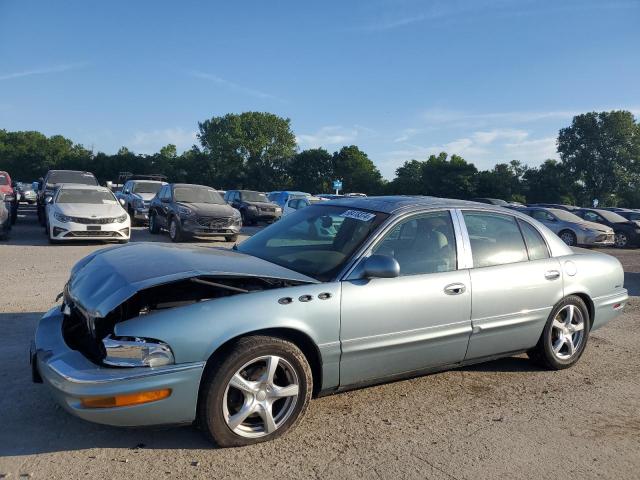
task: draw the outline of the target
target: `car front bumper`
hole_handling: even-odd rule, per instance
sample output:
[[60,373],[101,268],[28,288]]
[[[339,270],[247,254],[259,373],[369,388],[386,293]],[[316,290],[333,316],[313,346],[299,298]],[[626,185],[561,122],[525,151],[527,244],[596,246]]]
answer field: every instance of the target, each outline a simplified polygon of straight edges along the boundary
[[[131,227],[129,219],[121,223],[112,223],[106,224],[90,225],[72,222],[59,222],[53,215],[49,215],[49,222],[50,229],[49,233],[52,238],[58,241],[91,240],[126,240],[130,239]],[[92,227],[99,227],[99,229],[92,229]]]
[[[39,322],[31,349],[31,358],[34,381],[41,380],[48,387],[56,401],[70,413],[83,419],[97,423],[118,426],[140,426],[191,423],[195,418],[199,386],[205,362],[187,363],[154,368],[147,367],[133,368],[109,368],[94,364],[79,352],[68,347],[63,338],[62,329],[63,315],[58,307],[47,312]],[[87,408],[82,406],[81,398],[104,397],[151,391],[171,388],[171,396],[153,402],[129,406],[102,408]]]
[[613,246],[615,243],[615,237],[613,233],[601,233],[581,232],[582,234],[578,236],[578,244],[588,246]]
[[231,222],[225,225],[223,224],[213,226],[199,223],[196,219],[183,219],[181,225],[182,231],[188,234],[198,236],[227,236],[239,234],[242,226],[240,221],[235,222]]
[[149,208],[147,207],[145,208],[138,208],[134,209],[134,213],[133,217],[135,220],[144,221],[148,221],[149,219]]
[[262,210],[257,210],[245,209],[245,217],[250,221],[260,221],[273,222],[279,219],[282,215],[282,211],[270,212]]

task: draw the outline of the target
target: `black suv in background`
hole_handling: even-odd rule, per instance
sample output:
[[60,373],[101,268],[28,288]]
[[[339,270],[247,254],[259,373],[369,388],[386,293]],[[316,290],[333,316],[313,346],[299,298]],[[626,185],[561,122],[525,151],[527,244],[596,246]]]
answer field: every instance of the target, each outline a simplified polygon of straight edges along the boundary
[[168,230],[171,240],[175,242],[181,241],[187,237],[196,236],[200,237],[223,236],[226,241],[236,242],[242,223],[240,212],[229,206],[215,189],[206,186],[190,184],[165,184],[159,191],[150,203],[149,210],[149,231],[153,234],[158,234],[162,228]]
[[640,222],[630,220],[622,216],[615,212],[599,209],[592,209],[584,208],[571,212],[588,221],[602,224],[611,227],[614,231],[614,245],[619,248],[624,248],[632,246],[640,246]]
[[244,225],[253,225],[259,221],[264,221],[268,223],[272,223],[280,218],[282,214],[282,209],[279,205],[268,200],[267,196],[263,193],[247,190],[228,190],[225,195],[225,199],[231,206],[240,211]]
[[98,182],[93,173],[84,171],[62,170],[49,170],[44,178],[38,179],[37,204],[37,213],[40,224],[44,226],[46,221],[45,212],[46,198],[54,195],[58,184],[77,184],[97,186]]

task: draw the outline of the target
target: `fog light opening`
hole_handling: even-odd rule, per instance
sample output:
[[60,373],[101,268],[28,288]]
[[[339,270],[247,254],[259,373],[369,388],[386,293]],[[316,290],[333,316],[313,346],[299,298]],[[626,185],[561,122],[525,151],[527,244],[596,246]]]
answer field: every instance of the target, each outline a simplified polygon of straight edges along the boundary
[[84,408],[110,408],[128,406],[149,403],[161,400],[170,397],[172,390],[170,389],[159,390],[104,397],[89,397],[81,398],[81,406]]

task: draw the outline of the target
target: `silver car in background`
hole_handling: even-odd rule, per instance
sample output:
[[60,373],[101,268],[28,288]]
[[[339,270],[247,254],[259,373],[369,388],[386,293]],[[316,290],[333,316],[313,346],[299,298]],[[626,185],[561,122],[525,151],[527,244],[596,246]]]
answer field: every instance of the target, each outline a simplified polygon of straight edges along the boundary
[[534,218],[555,233],[569,246],[613,246],[615,242],[615,235],[613,229],[601,224],[587,221],[568,211],[560,209],[535,207],[530,207],[519,210]]
[[525,214],[492,205],[427,197],[346,198],[314,204],[290,214],[231,249],[140,243],[97,251],[75,264],[63,293],[63,304],[52,308],[39,322],[31,355],[34,380],[43,381],[66,410],[84,419],[109,425],[132,426],[196,422],[218,446],[239,446],[274,439],[296,425],[308,407],[311,397],[485,361],[524,352],[535,362],[553,371],[574,365],[585,350],[590,333],[620,315],[628,299],[622,266],[616,258],[602,253],[571,249],[546,227]]

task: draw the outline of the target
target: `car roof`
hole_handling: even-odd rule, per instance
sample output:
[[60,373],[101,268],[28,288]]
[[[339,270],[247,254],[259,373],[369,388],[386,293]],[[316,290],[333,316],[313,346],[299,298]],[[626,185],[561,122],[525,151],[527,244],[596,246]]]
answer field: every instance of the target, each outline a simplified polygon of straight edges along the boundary
[[370,197],[343,197],[335,199],[331,199],[321,204],[324,206],[329,205],[346,206],[350,208],[369,210],[392,214],[404,211],[418,210],[424,208],[435,208],[439,207],[448,208],[468,208],[470,207],[510,213],[514,211],[495,205],[463,200],[424,196],[374,196]]
[[217,190],[215,188],[204,185],[197,184],[181,183],[172,183],[171,185],[174,187],[197,187],[208,188],[213,190]]

